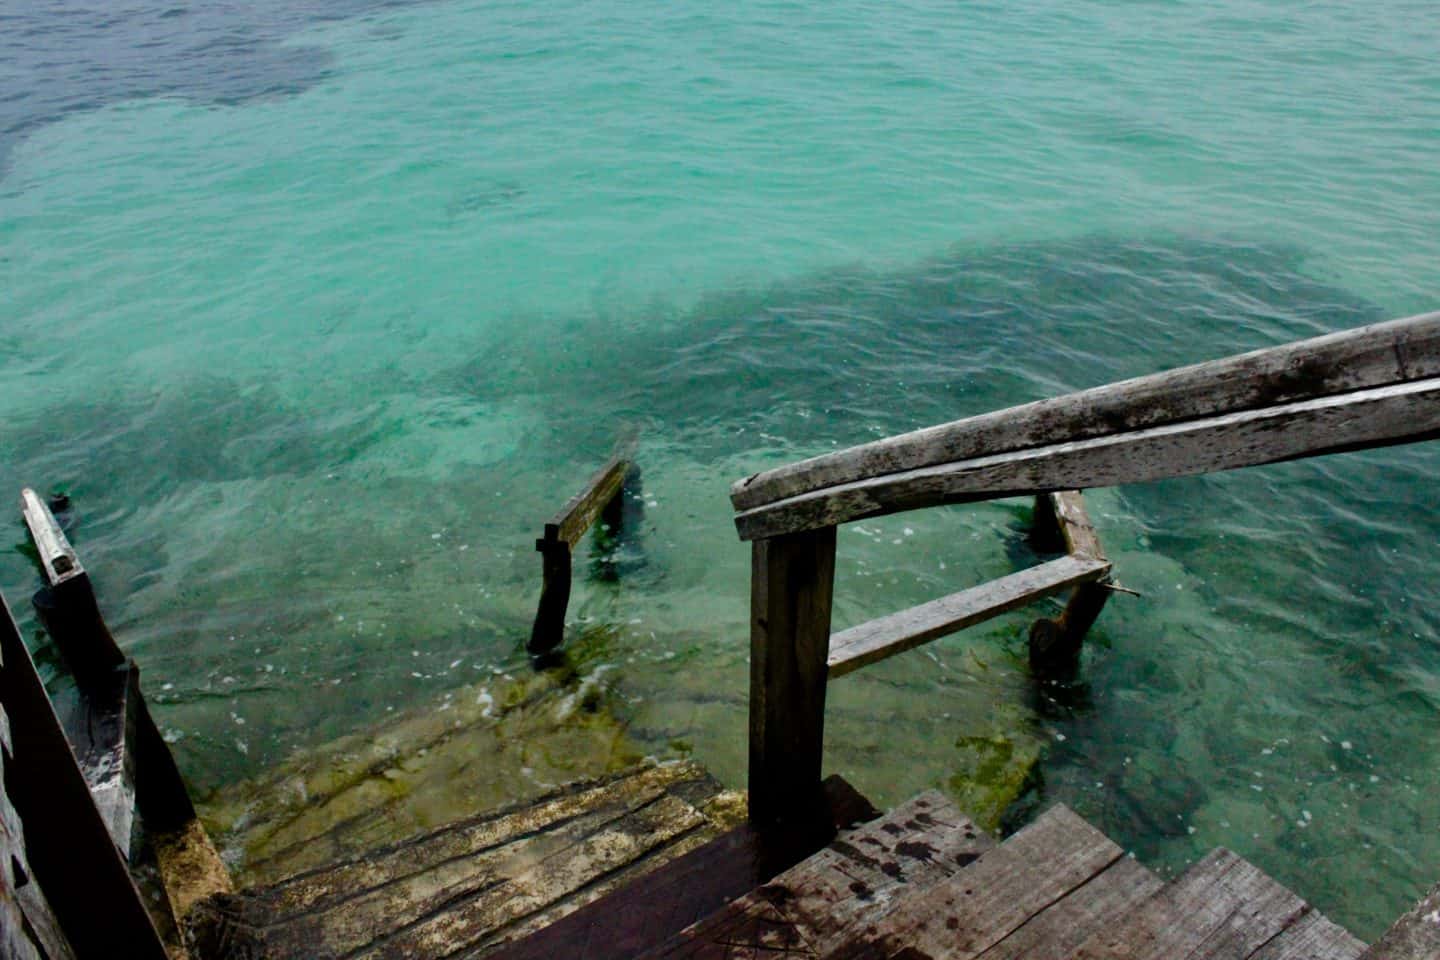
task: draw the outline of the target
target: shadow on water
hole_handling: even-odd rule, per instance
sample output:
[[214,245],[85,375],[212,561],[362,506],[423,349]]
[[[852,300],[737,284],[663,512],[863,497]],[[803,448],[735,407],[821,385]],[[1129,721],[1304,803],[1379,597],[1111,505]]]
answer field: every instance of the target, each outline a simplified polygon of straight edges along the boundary
[[288,37],[315,25],[420,4],[427,0],[271,0],[223,4],[165,3],[130,0],[102,4],[56,0],[45,3],[11,5],[0,13],[0,77],[7,94],[0,98],[0,179],[6,173],[9,156],[22,139],[40,127],[72,113],[146,97],[179,96],[200,104],[229,105],[298,94],[324,80],[332,66],[332,55],[322,48],[285,43]]
[[[720,647],[709,633],[717,611],[746,609],[724,490],[741,473],[881,436],[1147,372],[1383,319],[1376,306],[1309,275],[1302,251],[1217,240],[1103,238],[961,250],[894,272],[851,266],[759,289],[718,290],[690,306],[602,307],[561,324],[515,317],[503,342],[456,339],[457,363],[427,376],[308,386],[304,398],[220,376],[66,400],[32,418],[0,424],[0,489],[63,484],[76,499],[76,536],[99,562],[116,619],[146,636],[140,656],[151,676],[176,678],[159,706],[186,735],[176,749],[205,785],[249,775],[310,739],[357,727],[492,670],[513,670],[535,605],[537,527],[607,455],[617,422],[642,422],[646,485],[623,502],[636,512],[659,489],[671,502],[627,520],[581,567],[597,621],[630,624],[625,604],[658,595],[687,614],[707,602],[684,646],[663,635],[615,643],[616,670],[677,680],[670,717],[637,697],[632,710],[663,741],[743,716],[743,643]],[[1300,801],[1315,816],[1395,818],[1406,787],[1384,792],[1370,777],[1427,777],[1412,758],[1440,715],[1436,649],[1440,520],[1427,505],[1437,452],[1416,446],[1106,492],[1091,508],[1124,581],[1147,593],[1108,604],[1075,683],[1039,688],[982,736],[949,731],[967,777],[1039,767],[1019,806],[1062,798],[1147,857],[1181,867],[1192,835],[1252,851],[1264,836],[1301,859],[1261,858],[1266,869],[1294,883],[1308,857],[1351,857],[1352,833],[1285,828]],[[865,761],[931,750],[933,710],[974,678],[916,666],[901,685],[854,686],[853,730],[908,703],[918,715],[876,734]],[[903,605],[946,576],[915,566],[896,531],[853,546],[888,575],[865,578],[874,614]],[[1011,568],[1032,565],[1048,552],[1027,540],[1029,507],[998,505],[976,532]],[[1388,852],[1366,881],[1389,896],[1423,870],[1401,827],[1365,838]],[[476,431],[498,430],[494,455],[425,470],[432,447],[408,442],[437,409],[456,420],[424,424],[437,443],[467,444]],[[1023,631],[1010,624],[973,675],[999,677],[1023,662]],[[0,580],[14,604],[35,575],[19,552],[0,555]],[[1305,750],[1273,742],[1277,726],[1315,731]],[[1348,908],[1352,921],[1374,924],[1388,907],[1378,899]],[[498,421],[520,403],[528,419],[507,434]],[[1333,909],[1341,878],[1313,894]],[[947,542],[945,556],[961,569],[965,545]],[[1288,786],[1258,792],[1257,770]]]

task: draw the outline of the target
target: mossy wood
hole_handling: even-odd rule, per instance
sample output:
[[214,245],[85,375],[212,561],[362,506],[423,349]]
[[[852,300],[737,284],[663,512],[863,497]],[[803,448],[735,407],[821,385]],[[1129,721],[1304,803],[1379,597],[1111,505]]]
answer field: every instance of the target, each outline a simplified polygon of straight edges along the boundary
[[598,519],[604,516],[612,526],[618,526],[622,512],[613,508],[623,494],[627,479],[635,472],[634,458],[638,437],[635,431],[628,431],[617,444],[610,458],[568,502],[544,525],[542,537],[536,540],[536,549],[542,556],[542,589],[527,649],[531,654],[542,654],[557,648],[563,641],[565,620],[572,584],[572,560],[574,549]]

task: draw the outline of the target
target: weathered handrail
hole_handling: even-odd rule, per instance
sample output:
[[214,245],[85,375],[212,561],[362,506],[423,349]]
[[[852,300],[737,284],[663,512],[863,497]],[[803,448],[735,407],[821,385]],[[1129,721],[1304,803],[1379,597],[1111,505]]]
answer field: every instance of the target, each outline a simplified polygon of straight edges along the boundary
[[1086,390],[905,434],[757,474],[731,487],[740,538],[750,540],[923,507],[1074,488],[1084,489],[1223,470],[1365,446],[1426,439],[1440,427],[1440,330],[1440,329],[1440,312],[1365,327]]
[[[780,827],[814,817],[819,795],[826,679],[985,617],[988,589],[996,610],[1028,601],[1050,573],[1072,575],[1103,555],[1078,499],[1055,498],[1055,492],[1127,484],[1440,437],[1440,313],[1429,313],[1143,377],[905,434],[751,476],[731,487],[740,538],[752,541],[749,817],[760,828]],[[840,523],[933,506],[1031,494],[1049,496],[1069,554],[1067,569],[1039,567],[830,637],[836,528]],[[1078,578],[1076,590],[1059,621],[1041,620],[1031,632],[1031,660],[1072,653],[1104,603],[1106,586]]]

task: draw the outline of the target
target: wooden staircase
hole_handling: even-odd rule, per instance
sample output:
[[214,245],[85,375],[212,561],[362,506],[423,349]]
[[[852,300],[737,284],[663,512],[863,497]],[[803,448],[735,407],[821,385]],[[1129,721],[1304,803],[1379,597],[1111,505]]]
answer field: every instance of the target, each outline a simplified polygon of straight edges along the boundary
[[674,934],[655,930],[655,942],[641,950],[621,950],[589,929],[609,913],[637,907],[635,893],[623,890],[593,904],[570,923],[567,942],[543,934],[486,955],[499,960],[563,957],[579,960],[729,960],[788,957],[840,960],[1057,960],[1212,958],[1268,960],[1354,960],[1365,953],[1365,945],[1230,850],[1217,850],[1168,884],[1063,805],[1056,806],[998,845],[941,794],[928,791],[875,820],[843,832],[823,850]]

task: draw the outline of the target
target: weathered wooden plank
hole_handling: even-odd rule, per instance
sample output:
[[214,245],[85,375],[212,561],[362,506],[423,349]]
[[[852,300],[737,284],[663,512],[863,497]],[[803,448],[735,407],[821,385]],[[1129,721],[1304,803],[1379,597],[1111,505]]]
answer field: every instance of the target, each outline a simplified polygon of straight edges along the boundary
[[739,481],[732,488],[732,503],[738,512],[863,479],[991,455],[1311,399],[1440,375],[1440,316],[1437,312],[1349,330],[1120,382],[916,431],[774,469]]
[[[788,834],[760,833],[746,823],[539,930],[500,949],[486,960],[631,960],[680,931],[724,908],[726,904],[815,853],[825,840],[802,833]],[[870,804],[839,777],[831,777],[823,784],[829,805],[831,830],[843,830],[879,816]]]
[[1440,884],[1437,884],[1415,907],[1405,914],[1373,945],[1363,955],[1363,960],[1433,960],[1440,955]]
[[691,765],[671,764],[651,767],[617,778],[608,778],[557,791],[532,802],[478,815],[434,830],[409,841],[370,852],[364,856],[305,873],[267,887],[247,891],[227,908],[231,914],[251,924],[271,923],[299,913],[312,912],[443,864],[496,849],[516,839],[537,835],[572,820],[606,810],[621,811],[647,805],[678,786],[691,783],[699,771]]
[[750,700],[749,725],[749,818],[759,829],[800,828],[814,820],[819,809],[825,696],[837,531],[833,527],[757,542],[752,547]]
[[[0,745],[0,956],[8,960],[44,960],[38,949],[36,941],[41,936],[32,937],[33,928],[26,930],[27,918],[20,892],[23,886],[30,885],[29,868],[23,840],[23,828],[6,794],[4,780],[6,756],[9,751],[8,742]],[[55,949],[67,951],[58,956],[68,956],[68,944],[57,945]]]
[[1317,911],[1311,910],[1252,956],[1251,960],[1356,960],[1365,950],[1364,943]]
[[1077,554],[1098,559],[1105,559],[1105,554],[1097,532],[1091,521],[1081,492],[1076,490],[1054,492],[1047,495],[1055,521],[1067,552],[1073,555]]
[[918,508],[1067,489],[1101,487],[1214,472],[1344,451],[1431,439],[1440,434],[1440,378],[1412,382],[1089,439],[933,466],[826,488],[737,514],[735,521],[742,540],[755,540]]
[[106,688],[94,685],[88,690],[77,691],[58,712],[64,730],[99,813],[117,848],[126,859],[130,859],[136,808],[134,740],[136,704],[139,698],[138,669],[131,662],[113,670]]
[[1122,857],[1089,881],[1055,902],[980,955],[979,960],[1069,960],[1072,952],[1097,931],[1116,922],[1163,887],[1164,881],[1131,857]]
[[620,440],[610,458],[589,480],[583,488],[565,504],[545,526],[545,539],[563,541],[573,547],[577,545],[605,508],[621,492],[626,476],[632,467],[638,435],[632,431]]
[[24,828],[24,837],[33,878],[45,892],[64,933],[80,960],[113,957],[116,943],[125,944],[127,955],[138,960],[167,960],[164,947],[125,866],[99,814],[7,605],[0,599],[0,701],[10,717],[13,767],[5,788]]
[[842,676],[859,668],[987,620],[1080,583],[1097,580],[1107,575],[1111,568],[1107,561],[1084,556],[1065,556],[897,613],[866,622],[831,636],[827,663],[830,678]]
[[868,913],[958,872],[995,844],[944,796],[932,791],[915,798],[883,817],[840,837],[821,851],[643,955],[641,960],[724,960],[739,951],[818,958],[845,943],[852,925],[868,921]]
[[63,531],[46,504],[33,489],[24,488],[21,495],[23,516],[41,560],[47,584],[54,586],[84,574],[84,570]]
[[639,476],[633,463],[638,434],[632,430],[622,436],[610,458],[544,527],[543,536],[535,541],[536,550],[542,554],[542,589],[526,650],[535,655],[547,653],[563,643],[565,618],[571,591],[573,551],[599,516],[605,516],[617,523],[623,511],[615,509],[630,476]]
[[1172,960],[1175,956],[1192,960],[1230,960],[1249,957],[1311,910],[1304,901],[1234,853],[1218,848],[1120,922],[1093,935],[1073,954],[1074,960],[1106,960],[1121,955],[1133,960]]
[[930,956],[958,960],[969,960],[989,950],[1049,906],[1123,857],[1121,849],[1063,805],[1058,805],[962,871],[922,893],[899,901],[889,912],[856,931],[849,941],[826,955],[833,960],[901,956]]
[[[700,825],[703,819],[680,800],[667,794],[655,803],[628,814],[574,844],[540,859],[529,869],[463,899],[444,904],[442,909],[352,955],[357,960],[378,960],[395,957],[446,956],[478,942],[500,939],[507,924],[514,923]],[[310,946],[305,953],[294,954],[318,959],[331,955]]]

